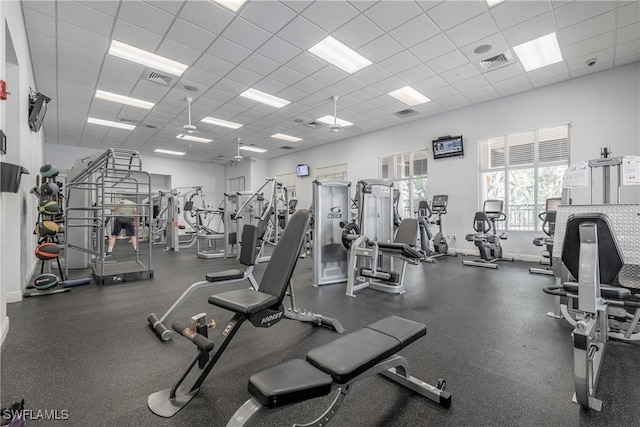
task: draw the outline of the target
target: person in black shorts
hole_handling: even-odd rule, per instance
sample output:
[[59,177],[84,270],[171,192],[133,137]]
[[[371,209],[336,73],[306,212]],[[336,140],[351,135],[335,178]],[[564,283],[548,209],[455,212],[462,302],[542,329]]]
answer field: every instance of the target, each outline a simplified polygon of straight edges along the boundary
[[111,211],[115,213],[113,229],[109,241],[108,249],[105,256],[110,256],[116,243],[117,237],[124,228],[126,234],[129,238],[134,250],[134,253],[138,254],[142,253],[137,249],[137,238],[135,234],[135,230],[137,219],[137,211],[135,203],[132,202],[126,199],[121,199],[118,204],[111,206]]

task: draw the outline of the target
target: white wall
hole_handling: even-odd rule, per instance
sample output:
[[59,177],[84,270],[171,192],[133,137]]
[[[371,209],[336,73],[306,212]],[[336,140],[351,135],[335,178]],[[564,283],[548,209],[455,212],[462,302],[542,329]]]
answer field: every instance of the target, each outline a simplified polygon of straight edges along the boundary
[[5,132],[7,139],[7,153],[0,161],[22,165],[30,171],[30,175],[23,175],[22,183],[18,193],[0,193],[0,229],[2,233],[0,240],[0,340],[3,340],[8,329],[8,321],[6,309],[7,302],[19,301],[36,264],[34,252],[36,241],[32,233],[37,216],[37,199],[28,192],[35,184],[35,178],[42,163],[43,131],[34,134],[28,128],[28,95],[30,87],[37,90],[34,81],[20,2],[10,2],[0,1],[0,79],[7,80],[7,86],[12,92],[6,101],[0,101],[0,128]]
[[[465,157],[438,161],[429,160],[429,194],[449,194],[448,214],[443,218],[445,234],[457,236],[455,247],[475,252],[473,244],[465,241],[464,236],[472,231],[472,214],[480,208],[477,145],[477,138],[533,128],[560,122],[571,122],[571,163],[599,157],[601,146],[611,146],[614,155],[640,155],[639,94],[640,62],[613,69],[431,117],[269,160],[267,173],[271,176],[292,172],[298,163],[309,163],[314,173],[315,168],[346,162],[348,166],[348,179],[353,182],[378,176],[378,158],[394,153],[412,151],[429,148],[431,139],[443,135],[463,134],[465,142]],[[503,243],[504,252],[528,259],[539,256],[540,248],[531,245],[535,232],[509,232],[509,240]],[[297,179],[296,188],[301,207],[309,206],[311,199],[311,179]],[[640,199],[636,190],[633,199],[626,199],[636,204]]]

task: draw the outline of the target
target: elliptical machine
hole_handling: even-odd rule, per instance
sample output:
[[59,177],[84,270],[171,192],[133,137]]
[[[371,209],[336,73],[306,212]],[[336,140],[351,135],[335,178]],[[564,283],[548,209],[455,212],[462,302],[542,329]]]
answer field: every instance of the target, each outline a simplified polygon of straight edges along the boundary
[[497,234],[496,222],[506,221],[506,216],[503,212],[503,200],[484,200],[483,210],[475,213],[473,227],[476,233],[465,235],[466,241],[473,241],[475,245],[479,250],[481,259],[476,261],[464,260],[462,265],[466,265],[498,269],[497,261],[509,261],[513,262],[514,258],[502,258],[503,252],[499,241],[508,239],[507,233]]
[[534,238],[533,243],[536,246],[546,246],[546,250],[543,250],[542,255],[544,259],[540,263],[548,266],[544,268],[536,267],[529,268],[529,272],[533,274],[538,274],[553,275],[552,259],[557,209],[561,202],[562,198],[550,198],[546,200],[546,210],[537,216],[543,221],[542,228],[547,237],[538,237]]
[[[421,249],[425,256],[423,261],[432,263],[434,259],[446,255],[457,256],[457,254],[449,254],[449,243],[443,234],[442,225],[442,215],[447,214],[448,195],[434,195],[431,205],[428,201],[420,201],[418,205],[418,210],[417,214],[420,232],[420,239]],[[431,225],[438,225],[438,231],[434,236],[429,227]],[[433,251],[431,248],[429,241],[433,241]],[[455,242],[454,239],[451,243]]]

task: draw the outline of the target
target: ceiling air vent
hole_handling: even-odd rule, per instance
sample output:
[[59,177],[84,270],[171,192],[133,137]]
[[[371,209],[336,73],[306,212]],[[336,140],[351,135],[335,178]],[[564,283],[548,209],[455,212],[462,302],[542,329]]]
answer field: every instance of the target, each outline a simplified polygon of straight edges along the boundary
[[396,116],[404,119],[405,118],[419,114],[417,111],[409,108],[409,109],[402,110],[395,113],[393,114]]
[[304,125],[313,129],[317,129],[322,127],[326,125],[325,124],[320,122],[314,121],[306,123]]
[[505,54],[500,54],[490,58],[483,60],[479,62],[480,67],[485,71],[489,71],[506,65],[511,63],[512,56],[508,53],[503,53]]
[[120,122],[130,124],[137,124],[140,122],[137,120],[135,120],[121,117],[117,120]]
[[153,82],[167,86],[171,85],[172,77],[167,75],[161,74],[155,71],[151,71],[147,76],[146,79]]
[[290,146],[282,146],[278,148],[281,148],[279,149],[290,150],[294,148]]

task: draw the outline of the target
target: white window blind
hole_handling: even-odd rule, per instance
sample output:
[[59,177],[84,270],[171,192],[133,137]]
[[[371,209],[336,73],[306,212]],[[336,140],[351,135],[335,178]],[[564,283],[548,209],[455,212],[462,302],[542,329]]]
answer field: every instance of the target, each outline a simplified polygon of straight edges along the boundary
[[324,167],[316,168],[315,179],[322,179],[347,180],[347,164],[339,164],[337,165],[328,166]]

